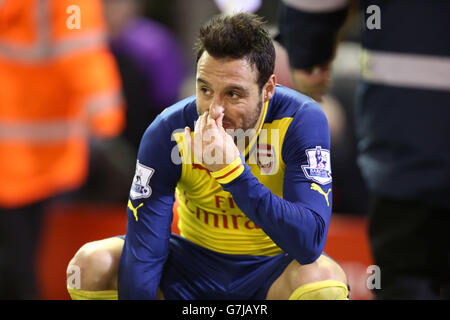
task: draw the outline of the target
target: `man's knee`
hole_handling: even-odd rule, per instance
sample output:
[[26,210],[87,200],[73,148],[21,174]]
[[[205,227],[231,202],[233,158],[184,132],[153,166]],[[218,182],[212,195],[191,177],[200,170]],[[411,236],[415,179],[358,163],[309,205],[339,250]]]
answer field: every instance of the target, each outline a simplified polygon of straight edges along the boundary
[[299,266],[300,271],[298,278],[300,283],[298,284],[300,285],[313,282],[329,280],[341,281],[342,282],[347,283],[346,275],[343,269],[332,259],[327,256],[322,254],[316,261],[308,265]]
[[123,246],[123,240],[118,238],[111,238],[87,243],[80,248],[69,263],[67,270],[68,282],[73,279],[73,273],[76,272],[78,277],[75,281],[81,290],[97,291],[102,290],[117,290],[117,276],[121,250]]
[[297,280],[294,283],[295,290],[291,293],[289,299],[302,300],[340,300],[348,298],[348,292],[347,279],[344,270],[332,259],[322,254],[314,263],[307,265],[298,266],[298,274],[294,276]]
[[[325,255],[321,255],[317,260],[310,264],[305,265],[301,265],[295,260],[291,262],[281,275],[272,285],[267,294],[267,299],[304,299],[311,298],[310,291],[315,291],[314,299],[332,299],[333,291],[339,295],[344,294],[347,290],[347,281],[345,273],[341,267],[333,260]],[[337,287],[339,289],[326,289]]]

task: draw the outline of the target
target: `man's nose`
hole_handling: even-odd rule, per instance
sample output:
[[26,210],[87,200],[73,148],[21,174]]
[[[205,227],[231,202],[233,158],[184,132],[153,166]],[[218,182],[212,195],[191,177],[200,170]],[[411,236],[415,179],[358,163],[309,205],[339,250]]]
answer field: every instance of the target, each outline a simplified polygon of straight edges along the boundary
[[209,113],[213,119],[217,119],[220,115],[220,114],[224,113],[224,108],[221,102],[216,99],[214,99],[211,103],[209,109]]

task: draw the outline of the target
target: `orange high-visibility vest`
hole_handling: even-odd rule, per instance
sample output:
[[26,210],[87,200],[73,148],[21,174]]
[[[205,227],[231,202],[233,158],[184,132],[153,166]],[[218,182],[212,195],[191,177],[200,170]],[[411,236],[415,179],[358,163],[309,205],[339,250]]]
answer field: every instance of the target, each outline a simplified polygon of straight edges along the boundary
[[120,78],[114,58],[108,50],[100,0],[0,0],[0,207],[8,208],[22,206],[80,186],[86,179],[88,163],[88,140],[91,133],[101,137],[110,137],[122,131],[125,120]]

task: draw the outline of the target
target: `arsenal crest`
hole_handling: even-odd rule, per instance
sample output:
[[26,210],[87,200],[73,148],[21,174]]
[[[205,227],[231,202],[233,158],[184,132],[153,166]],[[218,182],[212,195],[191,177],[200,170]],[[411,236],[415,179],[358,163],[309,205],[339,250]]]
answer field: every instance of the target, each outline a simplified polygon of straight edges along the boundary
[[257,155],[256,153],[257,164],[260,169],[262,174],[267,175],[271,175],[275,173],[275,152],[274,148],[270,145],[264,144],[258,144],[257,147]]

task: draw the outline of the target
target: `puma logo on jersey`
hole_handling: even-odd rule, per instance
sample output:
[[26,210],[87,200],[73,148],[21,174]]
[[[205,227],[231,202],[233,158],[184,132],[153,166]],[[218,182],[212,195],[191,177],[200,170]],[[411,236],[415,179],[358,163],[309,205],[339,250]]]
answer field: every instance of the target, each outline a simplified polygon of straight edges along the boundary
[[331,191],[331,188],[328,189],[327,193],[325,193],[319,185],[315,183],[312,183],[310,189],[314,190],[318,192],[324,196],[327,203],[327,206],[329,206],[329,203],[328,196]]
[[128,202],[128,208],[132,211],[134,216],[137,222],[138,220],[137,210],[144,205],[143,203],[139,204],[136,208],[134,208],[132,203],[130,199]]

